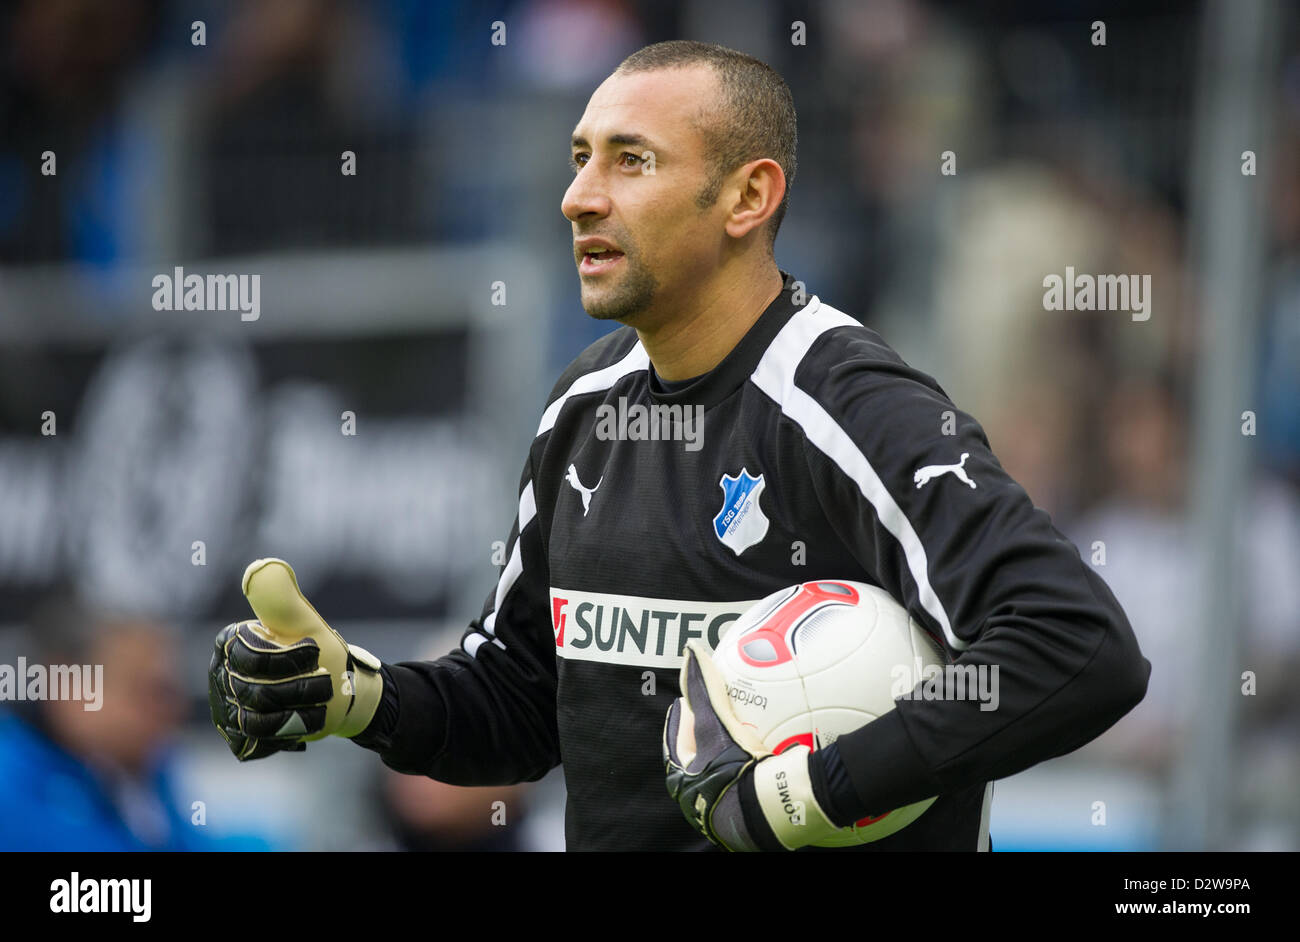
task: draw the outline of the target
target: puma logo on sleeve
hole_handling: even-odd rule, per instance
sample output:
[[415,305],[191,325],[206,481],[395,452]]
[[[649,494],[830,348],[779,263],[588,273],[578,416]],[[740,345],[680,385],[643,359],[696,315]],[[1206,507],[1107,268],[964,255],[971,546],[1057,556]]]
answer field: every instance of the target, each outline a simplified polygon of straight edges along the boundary
[[917,489],[922,487],[931,480],[946,473],[952,473],[971,488],[977,488],[976,484],[966,473],[963,466],[970,453],[962,453],[960,461],[955,464],[925,466],[916,471],[913,478]]
[[566,477],[567,482],[581,495],[585,518],[589,510],[592,495],[599,487],[603,480],[603,475],[596,485],[590,488],[585,487],[580,481],[574,464],[570,464],[567,470]]

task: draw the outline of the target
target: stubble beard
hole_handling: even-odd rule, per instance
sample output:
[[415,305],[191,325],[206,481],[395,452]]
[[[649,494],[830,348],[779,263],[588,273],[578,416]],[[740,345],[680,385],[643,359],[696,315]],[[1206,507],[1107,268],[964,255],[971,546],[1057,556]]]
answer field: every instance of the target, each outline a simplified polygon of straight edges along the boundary
[[630,254],[624,254],[625,269],[617,285],[601,287],[598,297],[588,297],[584,289],[582,302],[586,313],[592,318],[598,320],[612,320],[628,322],[650,308],[659,287],[658,280],[648,269],[638,263],[636,257]]

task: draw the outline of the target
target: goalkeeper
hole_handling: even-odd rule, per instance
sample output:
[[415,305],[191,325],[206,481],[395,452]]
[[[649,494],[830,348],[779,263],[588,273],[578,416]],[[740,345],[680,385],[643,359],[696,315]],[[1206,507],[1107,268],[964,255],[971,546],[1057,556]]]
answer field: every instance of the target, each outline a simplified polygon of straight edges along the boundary
[[[213,720],[239,759],[258,759],[331,734],[351,739],[394,769],[465,786],[534,781],[562,763],[567,785],[566,841],[573,850],[799,849],[858,819],[935,797],[927,812],[897,833],[851,850],[987,850],[991,782],[1075,749],[1102,733],[1143,698],[1150,669],[1112,592],[998,463],[978,422],[955,406],[933,378],[907,365],[878,334],[810,293],[776,264],[773,247],[796,172],[794,102],[781,76],[750,56],[702,43],[670,41],[634,53],[595,91],[571,138],[572,181],[560,206],[570,223],[583,305],[590,317],[624,324],[592,345],[565,370],[545,404],[521,474],[507,563],[457,650],[436,661],[384,663],[341,639],[300,594],[290,568],[279,560],[258,560],[245,571],[244,588],[257,617],[220,632],[209,677]],[[774,757],[743,735],[706,653],[750,603],[786,586],[821,578],[869,582],[889,592],[961,665],[1000,668],[997,710],[970,699],[900,699],[892,712],[814,752],[801,745]]]

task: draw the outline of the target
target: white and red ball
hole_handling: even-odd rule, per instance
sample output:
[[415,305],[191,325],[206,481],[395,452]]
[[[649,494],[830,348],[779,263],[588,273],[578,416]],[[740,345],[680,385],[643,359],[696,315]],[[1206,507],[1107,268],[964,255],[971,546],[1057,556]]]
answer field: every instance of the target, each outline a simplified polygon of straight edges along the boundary
[[[946,663],[942,648],[882,589],[862,583],[840,580],[817,580],[783,589],[759,601],[726,630],[713,656],[725,679],[733,710],[741,722],[753,728],[765,745],[777,754],[799,742],[815,750],[891,711],[904,678],[919,680],[926,666]],[[856,823],[820,846],[843,846],[872,842],[893,834],[919,817],[935,800],[931,798]]]

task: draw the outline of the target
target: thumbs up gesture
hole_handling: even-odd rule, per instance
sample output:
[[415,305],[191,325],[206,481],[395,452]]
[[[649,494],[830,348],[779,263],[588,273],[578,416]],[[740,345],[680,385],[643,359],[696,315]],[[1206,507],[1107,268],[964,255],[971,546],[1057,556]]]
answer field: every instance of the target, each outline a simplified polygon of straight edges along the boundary
[[301,593],[292,568],[282,560],[269,558],[253,561],[243,574],[242,589],[257,619],[229,624],[218,633],[209,670],[209,702],[212,720],[236,757],[242,761],[260,758],[282,750],[303,751],[306,742],[330,735],[353,737],[365,730],[379,705],[382,689],[381,662],[362,648],[348,644],[321,617]]

